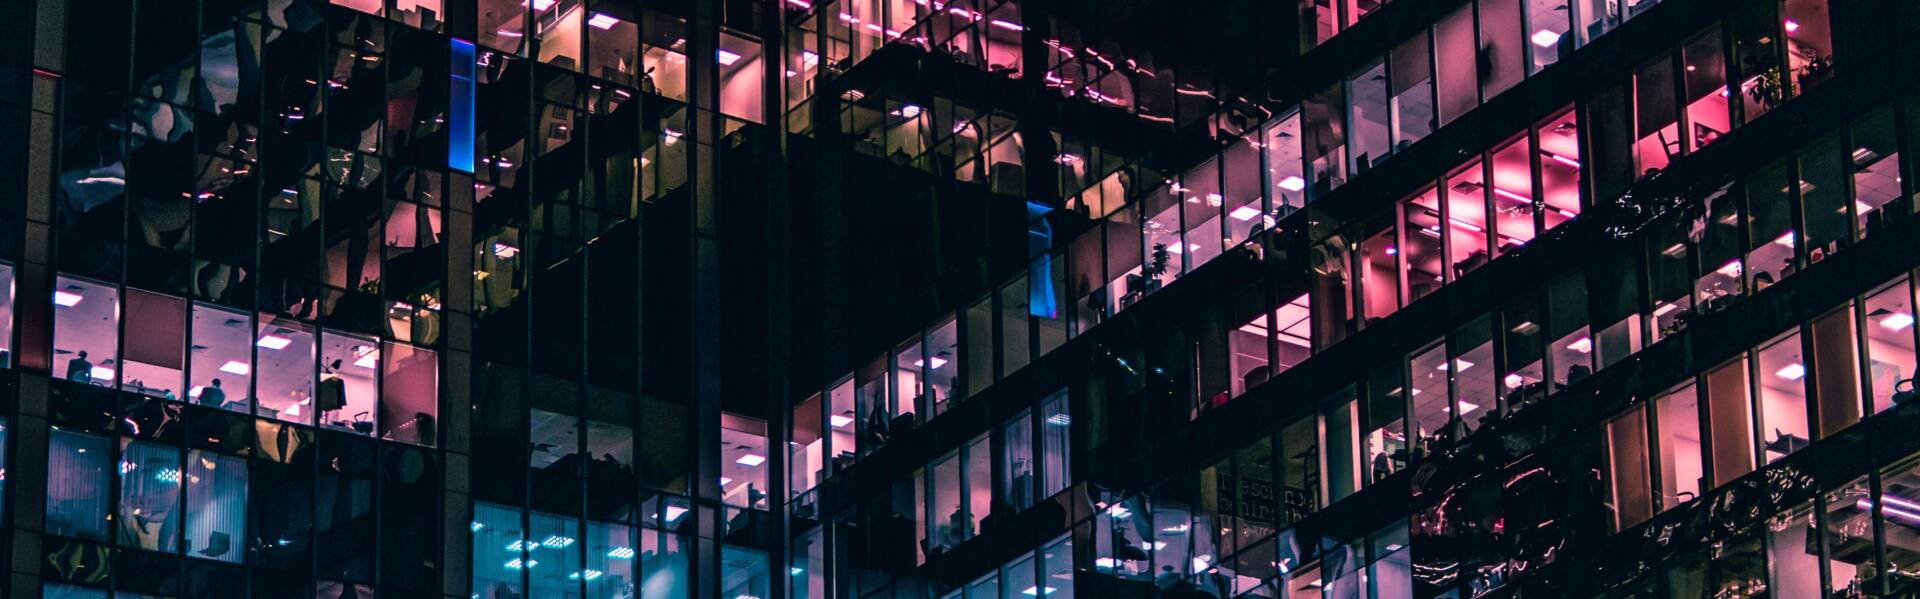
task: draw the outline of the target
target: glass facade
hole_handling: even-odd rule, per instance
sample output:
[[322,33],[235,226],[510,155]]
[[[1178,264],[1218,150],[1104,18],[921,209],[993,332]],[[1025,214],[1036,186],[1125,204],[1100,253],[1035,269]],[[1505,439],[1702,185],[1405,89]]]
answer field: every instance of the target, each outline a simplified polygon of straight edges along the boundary
[[1920,77],[1911,74],[1920,5],[1801,0],[1301,0],[1267,4],[1006,0],[101,0],[23,0],[0,7],[0,392],[0,598],[1023,598],[1896,597],[1912,594],[1920,516],[1915,307],[1920,274]]

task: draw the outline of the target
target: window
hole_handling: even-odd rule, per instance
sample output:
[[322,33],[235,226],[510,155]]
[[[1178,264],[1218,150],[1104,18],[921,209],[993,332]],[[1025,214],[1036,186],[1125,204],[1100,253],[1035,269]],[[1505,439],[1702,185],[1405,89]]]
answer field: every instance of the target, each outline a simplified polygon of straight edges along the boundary
[[1321,491],[1322,503],[1330,505],[1358,491],[1362,482],[1362,469],[1360,464],[1358,407],[1353,394],[1354,390],[1350,387],[1322,400],[1320,407],[1320,421],[1321,437],[1319,445],[1322,449],[1324,481]]
[[1027,277],[1022,276],[1001,289],[998,306],[1001,316],[1000,340],[1003,374],[1011,374],[1026,366],[1032,358],[1030,331],[1030,301]]
[[887,399],[886,363],[883,355],[877,358],[856,372],[855,403],[858,421],[856,425],[861,437],[860,450],[862,454],[870,453],[886,443],[892,431],[893,418],[888,410]]
[[722,31],[719,36],[719,46],[716,51],[717,75],[720,79],[718,108],[723,114],[757,123],[765,123],[765,113],[763,103],[764,70],[766,62],[761,55],[762,44],[757,40]]
[[1308,96],[1301,104],[1303,120],[1303,144],[1311,188],[1308,193],[1310,199],[1317,199],[1329,191],[1344,184],[1348,176],[1346,156],[1345,92],[1340,83],[1336,83]]
[[1279,497],[1282,519],[1277,523],[1283,526],[1297,522],[1316,511],[1320,505],[1318,489],[1321,471],[1318,446],[1317,420],[1311,415],[1294,420],[1283,427],[1280,433],[1278,460],[1280,464]]
[[1499,418],[1501,407],[1498,402],[1497,373],[1494,360],[1490,317],[1482,316],[1456,330],[1451,339],[1453,356],[1447,369],[1453,384],[1454,409],[1463,433],[1478,429],[1481,425]]
[[1802,92],[1819,84],[1832,75],[1834,48],[1828,10],[1828,0],[1785,0],[1784,5],[1784,17],[1782,23],[1785,34],[1788,61],[1793,77],[1793,86],[1796,92]]
[[1575,37],[1567,35],[1571,29],[1569,12],[1563,8],[1568,5],[1555,0],[1525,0],[1530,57],[1529,73],[1537,72],[1571,54],[1576,43]]
[[[970,394],[976,394],[994,382],[994,361],[995,345],[993,335],[993,320],[992,297],[980,299],[969,307],[964,314],[964,333],[963,344],[965,355],[959,366],[963,369],[966,390]],[[847,449],[853,449],[850,444]]]
[[1703,475],[1702,446],[1699,404],[1695,386],[1689,383],[1659,396],[1651,403],[1654,407],[1658,459],[1656,466],[1659,477],[1659,509],[1666,510],[1698,498],[1702,490]]
[[[1184,207],[1186,269],[1190,271],[1218,256],[1223,250],[1222,208],[1225,198],[1220,194],[1219,160],[1215,158],[1208,160],[1181,177],[1178,194]],[[1035,310],[1036,316],[1050,316],[1039,311]]]
[[1392,120],[1394,128],[1392,137],[1395,151],[1402,150],[1430,134],[1439,126],[1434,113],[1434,83],[1431,36],[1423,30],[1393,48],[1388,58],[1390,83]]
[[433,351],[404,344],[387,342],[384,346],[380,418],[382,438],[429,446],[437,444],[436,419],[438,411],[439,372],[437,354]]
[[925,396],[926,391],[923,385],[926,362],[923,339],[917,334],[895,346],[891,363],[893,378],[892,390],[895,413],[901,417],[911,420],[931,403]]
[[1859,210],[1846,192],[1847,184],[1846,162],[1843,157],[1840,134],[1836,132],[1824,136],[1801,149],[1798,155],[1800,181],[1797,185],[1804,224],[1804,242],[1809,263],[1816,262],[1833,253],[1853,237],[1850,228],[1855,219],[1848,214]]
[[1855,215],[1855,231],[1860,238],[1884,227],[1892,214],[1898,214],[1904,210],[1903,205],[1898,203],[1901,198],[1900,162],[1892,109],[1882,108],[1855,122],[1851,129],[1851,148],[1848,163],[1852,181],[1851,190]]
[[1396,230],[1390,218],[1370,219],[1383,222],[1368,223],[1368,228],[1378,230],[1361,243],[1356,261],[1357,279],[1361,288],[1362,300],[1361,305],[1363,322],[1371,323],[1396,311],[1401,308]]
[[1537,127],[1533,137],[1538,145],[1537,150],[1541,155],[1539,181],[1541,192],[1540,201],[1544,205],[1543,228],[1550,230],[1578,216],[1582,209],[1581,196],[1581,155],[1578,136],[1580,126],[1573,110],[1569,109]]
[[321,426],[370,436],[374,434],[374,412],[379,389],[377,378],[381,356],[376,344],[373,340],[353,335],[341,334],[323,330],[321,336],[321,365],[315,409],[319,416]]
[[768,469],[766,423],[760,420],[723,412],[720,416],[720,478],[718,482],[725,505],[767,510]]
[[981,531],[988,516],[995,506],[993,502],[992,461],[990,440],[987,435],[982,435],[966,446],[964,456],[965,462],[966,498],[972,530]]
[[1446,242],[1451,281],[1490,262],[1486,183],[1481,162],[1475,161],[1449,177],[1445,189],[1445,219],[1448,225]]
[[1548,286],[1548,338],[1553,340],[1549,348],[1549,366],[1556,386],[1575,384],[1591,375],[1594,367],[1593,356],[1595,345],[1588,323],[1589,307],[1585,280],[1581,273],[1569,273],[1556,277]]
[[1912,379],[1916,374],[1913,297],[1907,277],[1903,276],[1866,295],[1863,305],[1865,320],[1861,325],[1866,338],[1865,360],[1872,398],[1872,408],[1875,413],[1889,409],[1895,405],[1896,398],[1909,399],[1914,393]]
[[790,497],[796,497],[812,489],[823,479],[824,459],[824,443],[822,433],[822,395],[815,394],[793,409],[791,425],[788,469]]
[[1038,497],[1050,497],[1067,488],[1070,483],[1071,446],[1071,430],[1072,420],[1068,405],[1068,393],[1063,389],[1044,401],[1039,412],[1041,436],[1040,475]]
[[129,289],[126,293],[125,311],[128,322],[138,324],[139,331],[126,337],[121,389],[148,396],[177,400],[183,397],[186,366],[184,352],[187,347],[186,323],[187,301],[180,298]]
[[1436,290],[1445,283],[1441,235],[1441,217],[1437,189],[1428,189],[1404,201],[1400,206],[1402,213],[1401,227],[1403,244],[1399,251],[1405,272],[1403,280],[1407,290],[1407,301],[1412,302]]
[[1815,319],[1810,327],[1807,344],[1811,355],[1805,368],[1812,376],[1810,381],[1814,399],[1814,412],[1819,438],[1825,438],[1859,421],[1863,410],[1860,394],[1858,351],[1855,334],[1855,314],[1852,302]]
[[1647,280],[1652,300],[1650,341],[1656,342],[1681,330],[1685,323],[1684,317],[1692,311],[1689,266],[1694,254],[1691,250],[1688,232],[1694,221],[1683,218],[1668,218],[1652,227],[1651,234],[1646,237]]
[[312,325],[293,319],[262,313],[259,318],[258,337],[254,343],[258,370],[256,393],[258,414],[289,422],[310,424],[314,421],[316,408],[315,366],[318,359],[318,337]]
[[1785,164],[1777,162],[1749,176],[1745,180],[1748,202],[1749,235],[1745,262],[1750,289],[1757,293],[1796,271],[1795,250],[1797,238],[1792,223],[1790,198],[1791,188]]
[[12,347],[15,311],[13,303],[16,292],[14,266],[0,262],[0,368],[12,367],[14,361]]
[[1642,178],[1667,167],[1671,160],[1685,153],[1685,146],[1681,136],[1674,90],[1675,81],[1671,56],[1664,54],[1637,69],[1634,77],[1635,166],[1635,178]]
[[1531,144],[1523,137],[1494,150],[1490,160],[1492,185],[1488,188],[1496,255],[1504,254],[1518,249],[1534,239],[1536,211]]
[[1801,337],[1797,330],[1763,344],[1757,351],[1755,376],[1760,427],[1766,461],[1771,462],[1808,445],[1810,437],[1807,414],[1806,365],[1802,358]]
[[927,555],[936,555],[946,552],[976,534],[965,511],[963,500],[965,487],[962,481],[963,465],[960,452],[954,452],[935,460],[927,472],[925,497],[930,501],[925,524],[929,530],[923,533],[928,539],[923,550]]
[[1481,33],[1477,56],[1481,61],[1479,72],[1482,78],[1482,97],[1492,98],[1519,83],[1527,73],[1525,54],[1530,35],[1523,31],[1521,0],[1478,0]]
[[957,399],[956,393],[959,389],[956,384],[962,367],[957,362],[959,354],[957,328],[957,321],[950,316],[927,332],[927,359],[924,376],[927,383],[930,405],[923,405],[921,409],[932,409],[931,415],[944,414],[952,400]]
[[1705,390],[1707,432],[1712,440],[1710,455],[1713,482],[1707,487],[1717,487],[1752,471],[1754,467],[1754,451],[1752,431],[1752,403],[1747,394],[1748,376],[1746,359],[1736,359],[1709,371],[1705,377]]
[[1760,1],[1730,22],[1733,42],[1733,64],[1736,69],[1740,112],[1744,122],[1750,123],[1790,97],[1791,93],[1782,79],[1780,64],[1780,45],[1773,42],[1782,38],[1777,10],[1779,3]]
[[1781,597],[1819,597],[1824,595],[1820,580],[1821,566],[1820,545],[1812,528],[1817,521],[1813,516],[1813,502],[1807,501],[1786,509],[1770,518],[1765,527],[1768,550],[1769,592]]
[[180,449],[136,441],[124,441],[118,470],[120,477],[120,491],[115,520],[120,544],[158,552],[178,553],[180,549],[177,536],[181,520],[180,508],[182,484],[185,479]]
[[1478,58],[1479,53],[1475,33],[1472,7],[1464,7],[1435,25],[1434,32],[1438,90],[1438,124],[1446,125],[1479,105],[1479,87],[1476,73],[1479,65],[1485,64]]
[[1272,195],[1275,211],[1284,214],[1283,210],[1305,208],[1305,191],[1307,182],[1305,178],[1300,122],[1301,116],[1296,113],[1273,121],[1265,130],[1263,141],[1269,191]]
[[828,430],[830,431],[828,449],[832,452],[827,471],[829,475],[851,465],[859,448],[857,433],[861,417],[855,408],[855,380],[849,376],[830,387],[828,394],[827,417]]
[[1263,313],[1227,332],[1227,347],[1229,354],[1229,395],[1237,397],[1270,378],[1272,373],[1268,352],[1271,313]]
[[242,543],[247,539],[248,503],[248,470],[246,459],[198,450],[188,451],[184,480],[186,487],[186,542],[183,548],[188,555],[240,564],[245,553]]
[[1744,241],[1740,226],[1741,218],[1738,194],[1721,192],[1706,199],[1705,231],[1700,235],[1698,264],[1700,276],[1695,283],[1696,300],[1701,312],[1712,312],[1723,308],[1742,294],[1744,289],[1742,253]]
[[1393,150],[1390,139],[1390,118],[1387,69],[1385,62],[1376,62],[1348,79],[1347,93],[1349,112],[1347,123],[1349,127],[1347,138],[1350,161],[1349,171],[1357,175],[1386,159]]
[[1416,460],[1434,449],[1431,445],[1437,443],[1444,445],[1450,437],[1450,419],[1451,413],[1448,397],[1448,383],[1445,344],[1437,344],[1415,355],[1410,362],[1412,381],[1411,389],[1416,437],[1414,455]]
[[241,412],[251,412],[250,402],[252,371],[253,325],[249,314],[196,302],[193,307],[192,332],[193,346],[190,358],[190,388],[188,394],[196,404]]
[[120,298],[116,287],[72,277],[58,276],[52,299],[54,303],[54,350],[57,372],[68,381],[101,386],[113,386],[118,372]]
[[108,478],[113,463],[112,442],[107,438],[64,430],[56,427],[49,434],[48,473],[45,510],[46,533],[104,542],[108,541],[109,509],[111,499],[107,496],[111,487]]
[[1005,495],[1002,500],[1016,510],[1022,510],[1034,504],[1035,469],[1032,425],[1029,413],[1023,412],[1003,425],[1004,450],[1000,459],[1003,476],[1002,485]]
[[1375,370],[1370,376],[1366,385],[1367,399],[1364,405],[1365,431],[1362,469],[1366,472],[1364,476],[1368,484],[1381,481],[1406,467],[1408,458],[1408,440],[1405,426],[1406,402],[1404,395],[1404,371],[1397,362]]
[[1626,412],[1608,421],[1606,425],[1608,461],[1608,475],[1611,493],[1609,503],[1613,513],[1612,530],[1617,532],[1634,526],[1650,517],[1653,509],[1653,502],[1649,492],[1649,468],[1646,455],[1647,441],[1645,406],[1636,406]]
[[1686,135],[1689,150],[1705,147],[1732,129],[1729,103],[1724,50],[1721,40],[1721,28],[1715,26],[1689,40],[1682,49],[1683,79],[1685,98],[1685,118],[1689,126]]

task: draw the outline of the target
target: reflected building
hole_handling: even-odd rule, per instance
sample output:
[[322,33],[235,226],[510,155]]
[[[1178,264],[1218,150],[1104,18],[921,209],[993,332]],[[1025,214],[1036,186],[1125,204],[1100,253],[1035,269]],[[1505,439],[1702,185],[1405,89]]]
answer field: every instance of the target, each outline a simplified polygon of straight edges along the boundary
[[1163,0],[199,0],[25,0],[0,8],[0,554],[13,567],[0,598],[806,599],[1684,597],[1898,597],[1920,593],[1920,411],[1915,404],[1920,175],[1920,4],[1831,0],[1320,0],[1198,3]]

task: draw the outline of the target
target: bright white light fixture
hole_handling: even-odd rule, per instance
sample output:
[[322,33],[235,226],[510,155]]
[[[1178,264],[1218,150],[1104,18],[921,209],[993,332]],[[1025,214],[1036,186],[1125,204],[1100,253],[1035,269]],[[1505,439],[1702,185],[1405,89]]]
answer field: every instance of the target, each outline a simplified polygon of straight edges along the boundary
[[1717,273],[1730,277],[1738,277],[1742,271],[1742,266],[1738,258],[1731,260],[1716,270]]
[[255,344],[259,347],[272,350],[280,350],[285,348],[291,344],[291,340],[287,338],[274,335],[268,335],[260,338]]
[[1477,404],[1464,401],[1460,401],[1459,404],[1459,415],[1464,416],[1480,408]]
[[[919,367],[925,367],[931,369],[937,369],[947,364],[947,360],[936,356],[923,360],[915,360],[912,366]],[[929,366],[924,365],[930,360],[931,365]]]
[[1024,31],[1024,27],[1020,24],[1009,21],[998,19],[994,19],[989,22],[992,26],[1011,31]]
[[1784,28],[1786,32],[1790,34],[1795,32],[1800,28],[1800,24],[1796,21],[1788,18],[1784,23]]
[[558,0],[530,0],[530,3],[535,12],[545,11],[553,6]]
[[635,550],[630,547],[621,546],[613,548],[606,553],[607,557],[614,559],[632,559],[636,554]]
[[717,52],[717,59],[720,64],[724,66],[731,66],[741,58],[741,55],[729,51],[724,49],[719,49]]
[[665,509],[665,520],[670,523],[676,521],[688,511],[686,508],[675,506],[667,506]]
[[73,307],[82,301],[83,297],[81,294],[64,291],[55,291],[53,294],[53,300],[56,305],[63,307]]
[[577,541],[573,538],[561,535],[550,535],[541,542],[541,545],[549,548],[558,549],[564,548],[570,546]]
[[1261,212],[1257,209],[1249,205],[1239,207],[1229,212],[1228,216],[1236,220],[1243,221],[1249,221],[1258,216]]
[[1805,373],[1804,365],[1798,363],[1792,363],[1775,371],[1776,376],[1789,380],[1797,380],[1803,377]]
[[230,360],[219,367],[220,371],[225,372],[239,376],[246,376],[250,371],[249,365],[243,362],[236,360]]
[[835,428],[843,428],[849,425],[853,422],[852,418],[841,415],[833,415],[829,417],[829,424]]
[[766,461],[766,457],[755,454],[745,454],[736,460],[737,464],[750,467],[757,467]]
[[1791,248],[1794,246],[1794,232],[1789,230],[1771,242],[1784,247]]
[[97,381],[112,381],[116,373],[114,369],[107,367],[95,366],[90,371],[91,379]]
[[1535,32],[1530,38],[1535,45],[1544,48],[1550,48],[1558,44],[1563,35],[1549,30],[1543,29]]
[[1305,181],[1301,178],[1297,176],[1289,176],[1276,183],[1279,187],[1288,191],[1292,191],[1297,192],[1303,190],[1305,186]]
[[1523,385],[1525,381],[1523,377],[1516,373],[1510,373],[1504,377],[1503,382],[1508,389],[1517,388]]
[[516,255],[519,250],[514,246],[499,242],[495,242],[493,246],[493,252],[496,257],[500,259],[511,259]]
[[1566,345],[1566,349],[1584,354],[1592,352],[1592,342],[1590,337],[1582,337]]
[[618,23],[618,19],[610,15],[596,12],[591,15],[587,22],[588,25],[601,30],[608,30]]
[[1908,313],[1900,312],[1896,312],[1885,317],[1878,321],[1880,325],[1890,330],[1898,331],[1912,325],[1915,321],[1914,317]]

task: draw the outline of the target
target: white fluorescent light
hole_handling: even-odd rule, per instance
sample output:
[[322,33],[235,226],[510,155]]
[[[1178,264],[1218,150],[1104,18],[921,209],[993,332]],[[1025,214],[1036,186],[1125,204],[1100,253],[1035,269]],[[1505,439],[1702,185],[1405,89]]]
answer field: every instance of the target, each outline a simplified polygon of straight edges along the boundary
[[677,506],[667,506],[665,509],[665,518],[667,522],[671,522],[675,521],[685,514],[688,510],[685,508]]
[[230,360],[219,367],[220,371],[225,372],[239,376],[246,376],[250,371],[249,365],[237,360]]
[[1774,244],[1789,248],[1794,247],[1794,235],[1793,231],[1787,231],[1773,241]]
[[1549,153],[1545,153],[1550,159],[1567,166],[1577,169],[1581,167],[1581,163],[1576,160],[1556,154]]
[[1452,361],[1458,364],[1457,372],[1463,372],[1472,367],[1475,363],[1460,359],[1456,359]]
[[1563,35],[1549,30],[1543,29],[1534,33],[1530,39],[1534,44],[1543,48],[1550,48],[1558,44]]
[[852,418],[841,415],[834,415],[829,417],[829,422],[832,427],[837,428],[843,428],[849,425],[853,422]]
[[377,354],[373,352],[369,352],[355,360],[352,364],[357,367],[371,369],[375,367],[377,362]]
[[1795,32],[1800,28],[1800,24],[1796,21],[1788,18],[1784,23],[1784,28],[1786,32],[1790,34]]
[[1516,373],[1510,373],[1504,377],[1503,381],[1506,387],[1510,389],[1522,386],[1525,382],[1524,378]]
[[1241,221],[1250,221],[1261,213],[1257,208],[1248,205],[1239,207],[1229,212],[1228,217]]
[[1479,405],[1464,401],[1460,401],[1459,404],[1459,415],[1463,416],[1476,410],[1479,409]]
[[1495,195],[1507,198],[1522,203],[1529,204],[1533,203],[1531,199],[1520,194],[1496,187],[1494,187],[1492,191]]
[[1805,370],[1803,365],[1799,363],[1792,363],[1775,371],[1776,376],[1789,380],[1797,380],[1801,378],[1805,375]]
[[56,305],[63,307],[73,307],[82,301],[83,296],[77,293],[73,293],[65,291],[55,291],[53,294],[53,300]]
[[1301,178],[1297,176],[1288,176],[1276,184],[1283,189],[1296,192],[1301,191],[1305,186],[1305,181]]
[[519,250],[515,247],[501,242],[495,242],[493,246],[493,252],[496,257],[500,259],[511,259],[516,255]]
[[102,381],[112,381],[115,375],[115,370],[108,367],[95,366],[90,371],[91,380]]
[[1584,336],[1566,345],[1566,349],[1584,354],[1591,352],[1592,348],[1591,338]]
[[1449,219],[1453,224],[1470,230],[1474,232],[1485,232],[1482,227],[1472,224],[1457,218],[1450,217]]
[[1742,266],[1738,258],[1731,260],[1727,263],[1717,269],[1716,272],[1723,275],[1731,277],[1738,277],[1742,271]]
[[727,486],[732,480],[731,478],[722,476],[719,480],[719,486],[723,487]]
[[1003,29],[1013,31],[1024,31],[1024,27],[1020,24],[999,19],[992,19],[989,25]]
[[621,546],[613,548],[607,552],[607,557],[614,559],[632,559],[636,554],[635,550],[630,547]]
[[285,348],[291,344],[291,340],[287,338],[274,335],[268,335],[260,338],[255,344],[259,347],[274,350],[280,350]]
[[1663,316],[1677,309],[1677,304],[1669,303],[1663,303],[1655,309],[1653,313],[1655,317]]
[[750,467],[757,467],[766,461],[766,457],[755,454],[746,454],[735,460],[738,464]]
[[742,57],[737,54],[720,48],[717,52],[717,59],[720,64],[726,66],[731,66]]
[[590,26],[603,30],[608,30],[618,23],[618,19],[604,13],[595,12],[586,23]]
[[531,0],[530,3],[535,12],[545,11],[553,6],[558,0]]
[[[931,369],[937,369],[948,363],[948,361],[942,358],[936,356],[928,359],[914,361],[912,366],[919,367],[925,367]],[[930,360],[932,366],[924,366]]]
[[1898,331],[1912,325],[1915,321],[1914,317],[1908,313],[1898,312],[1887,316],[1878,321],[1880,325],[1890,330]]

